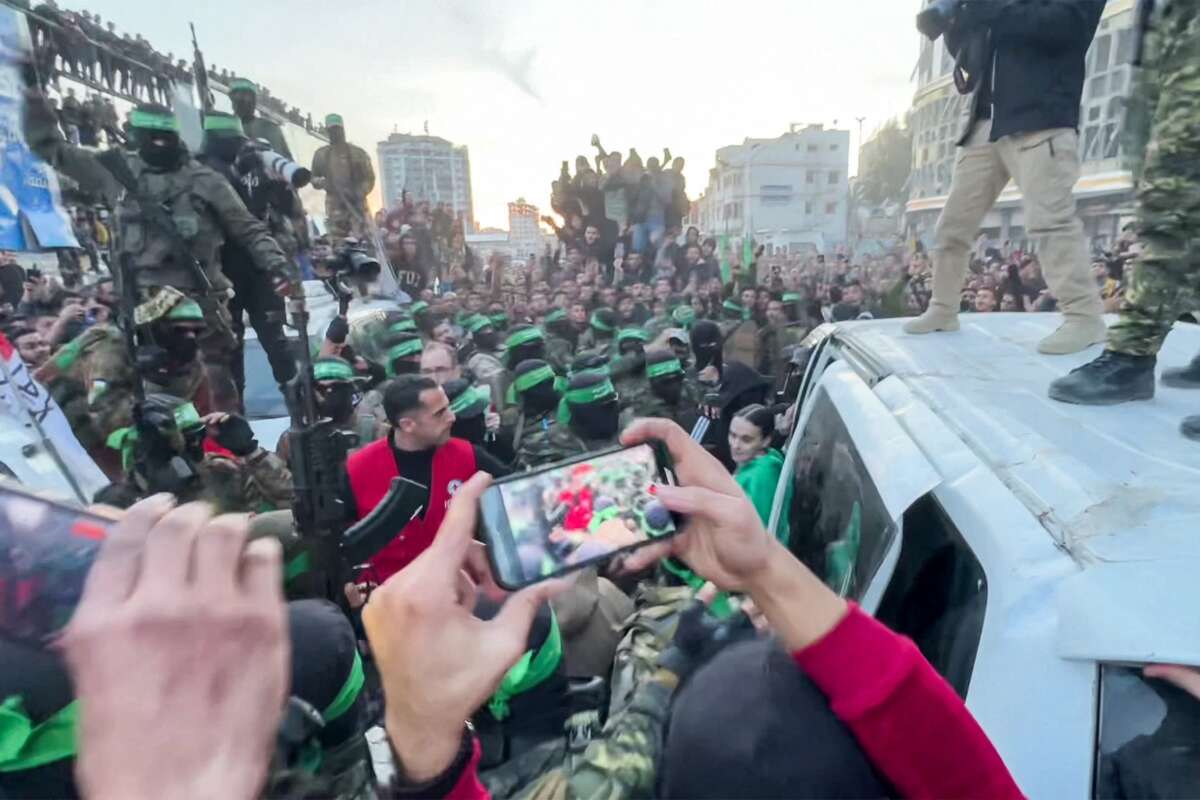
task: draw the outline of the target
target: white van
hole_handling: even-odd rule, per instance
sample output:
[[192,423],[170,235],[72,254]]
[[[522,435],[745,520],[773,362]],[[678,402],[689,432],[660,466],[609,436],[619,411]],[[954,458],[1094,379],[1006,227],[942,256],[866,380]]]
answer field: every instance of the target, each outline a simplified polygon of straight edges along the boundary
[[[1098,355],[1100,347],[1069,357],[1039,355],[1034,347],[1060,320],[1052,314],[964,314],[961,332],[905,336],[901,319],[845,323],[814,329],[793,432],[770,526],[788,517],[791,549],[825,579],[893,629],[908,636],[962,697],[989,735],[1025,793],[1034,798],[1200,796],[1200,703],[1172,686],[1141,678],[1140,666],[1152,661],[1200,665],[1200,445],[1177,433],[1181,418],[1200,412],[1200,394],[1159,386],[1154,401],[1111,407],[1066,406],[1046,398],[1048,383]],[[1184,365],[1200,350],[1200,327],[1179,323],[1159,356],[1160,367]],[[784,507],[786,481],[795,486],[790,507]]]

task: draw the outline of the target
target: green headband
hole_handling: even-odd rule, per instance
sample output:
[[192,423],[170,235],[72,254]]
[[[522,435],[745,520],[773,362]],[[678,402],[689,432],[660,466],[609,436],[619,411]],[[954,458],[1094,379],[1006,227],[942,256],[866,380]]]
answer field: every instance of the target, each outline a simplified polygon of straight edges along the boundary
[[554,370],[548,364],[528,372],[515,377],[513,385],[517,393],[523,393],[548,380],[552,380],[555,376]]
[[425,311],[429,308],[429,304],[424,301],[418,301],[411,304],[409,308],[410,313],[414,315],[414,316]]
[[489,316],[489,319],[496,325],[503,325],[507,323],[509,318],[506,312],[500,312]]
[[229,85],[230,92],[241,91],[248,91],[256,95],[257,95],[257,89],[253,82],[244,78],[234,78]]
[[649,334],[644,329],[638,328],[623,328],[617,334],[617,339],[618,343],[628,340],[637,340],[643,342],[649,341]]
[[682,374],[684,371],[682,364],[677,358],[656,363],[646,365],[645,372],[647,379],[651,379],[678,374]]
[[198,303],[190,299],[186,299],[176,304],[166,316],[167,320],[186,321],[203,321],[204,317],[203,312]]
[[463,324],[466,329],[472,333],[477,333],[485,327],[494,327],[492,320],[485,316],[477,314],[467,319]]
[[348,364],[335,361],[318,361],[313,364],[313,376],[315,381],[350,381],[356,377],[352,367]]
[[593,312],[590,318],[590,325],[599,331],[604,332],[613,332],[613,326],[600,319],[597,312]]
[[509,703],[512,697],[527,692],[543,683],[552,676],[562,660],[563,652],[560,629],[552,609],[550,633],[537,652],[527,651],[522,657],[505,675],[487,707],[497,721],[505,720],[510,714]]
[[672,317],[675,321],[684,326],[688,326],[695,321],[695,310],[689,305],[680,305],[673,310]]
[[490,391],[487,387],[479,386],[469,386],[457,397],[450,404],[450,410],[457,415],[462,413],[473,407],[478,403],[483,404],[490,402]]
[[545,325],[561,321],[566,321],[567,315],[565,311],[561,309],[556,309],[546,314],[544,321]]
[[389,363],[395,359],[420,353],[423,349],[423,342],[419,339],[411,339],[394,345],[386,351],[386,357]]
[[782,295],[782,302],[787,303],[792,303],[802,301],[802,294],[795,292],[789,292]]
[[165,114],[138,110],[134,110],[130,116],[130,126],[135,128],[173,132],[178,133],[180,129],[179,120],[172,114]]
[[35,725],[26,711],[20,694],[6,697],[0,708],[0,741],[4,745],[0,750],[0,774],[28,770],[75,756],[77,752],[76,737],[79,709],[79,701],[73,701]]
[[388,331],[393,332],[405,333],[408,332],[415,332],[417,329],[416,323],[411,319],[400,319],[389,326]]
[[204,131],[231,131],[243,136],[245,135],[244,129],[240,120],[236,116],[219,114],[211,114],[204,117]]
[[526,344],[534,342],[540,342],[544,341],[544,334],[539,328],[533,327],[532,328],[524,329],[513,332],[506,340],[506,348],[511,349]]
[[344,126],[343,119],[340,114],[332,113],[325,116],[325,123],[327,127]]
[[739,303],[731,299],[723,302],[723,308],[728,311],[735,311],[741,313],[745,312],[743,306]]
[[609,379],[595,385],[574,389],[570,389],[565,393],[564,398],[567,402],[573,405],[584,405],[593,403],[616,396],[615,388]]

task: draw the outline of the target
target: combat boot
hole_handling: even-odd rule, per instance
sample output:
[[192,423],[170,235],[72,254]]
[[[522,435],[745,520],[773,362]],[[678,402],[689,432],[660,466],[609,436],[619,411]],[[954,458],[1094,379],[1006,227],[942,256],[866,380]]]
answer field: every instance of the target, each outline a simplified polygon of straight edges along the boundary
[[1182,435],[1191,440],[1200,442],[1200,415],[1186,417],[1182,422],[1180,428]]
[[957,313],[931,304],[927,310],[920,316],[907,322],[903,327],[904,332],[910,334],[925,334],[938,331],[950,332],[959,330],[960,326]]
[[1156,356],[1137,356],[1105,350],[1099,357],[1051,383],[1048,392],[1050,398],[1061,402],[1085,405],[1112,405],[1137,400],[1148,400],[1154,397],[1154,370],[1156,362]]
[[1163,385],[1175,388],[1200,389],[1200,353],[1186,367],[1169,369],[1163,371],[1161,378]]
[[1062,325],[1053,333],[1041,340],[1037,347],[1038,352],[1045,354],[1060,355],[1078,352],[1096,344],[1104,342],[1107,337],[1107,329],[1103,318],[1086,316],[1067,316]]

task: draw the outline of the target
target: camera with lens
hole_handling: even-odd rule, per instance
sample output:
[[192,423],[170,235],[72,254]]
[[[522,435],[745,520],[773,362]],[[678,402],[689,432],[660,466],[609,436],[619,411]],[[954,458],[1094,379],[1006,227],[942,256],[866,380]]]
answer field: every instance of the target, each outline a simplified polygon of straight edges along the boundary
[[931,40],[935,40],[942,36],[953,27],[963,5],[963,0],[935,0],[917,15],[916,24],[919,32]]
[[334,253],[333,259],[327,264],[327,268],[336,276],[343,277],[356,281],[369,282],[377,279],[380,272],[380,262],[355,240],[346,239]]
[[237,158],[236,167],[243,175],[260,170],[270,179],[286,183],[296,190],[309,184],[312,178],[311,171],[274,151],[265,139],[251,139],[243,146]]

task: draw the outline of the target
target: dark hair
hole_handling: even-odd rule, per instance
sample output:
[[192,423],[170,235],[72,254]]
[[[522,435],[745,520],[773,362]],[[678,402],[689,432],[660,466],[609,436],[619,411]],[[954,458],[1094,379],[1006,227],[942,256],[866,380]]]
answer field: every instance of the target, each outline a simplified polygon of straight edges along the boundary
[[383,407],[388,421],[395,425],[403,415],[421,406],[420,395],[425,391],[438,388],[438,384],[430,377],[419,375],[402,375],[393,379],[386,385],[383,395]]
[[761,404],[752,404],[744,407],[734,414],[735,418],[745,419],[759,429],[765,439],[769,440],[775,429],[775,416],[769,408]]
[[717,242],[715,238],[711,237],[707,237],[701,241],[701,245],[707,245],[711,247],[715,250],[717,246]]

